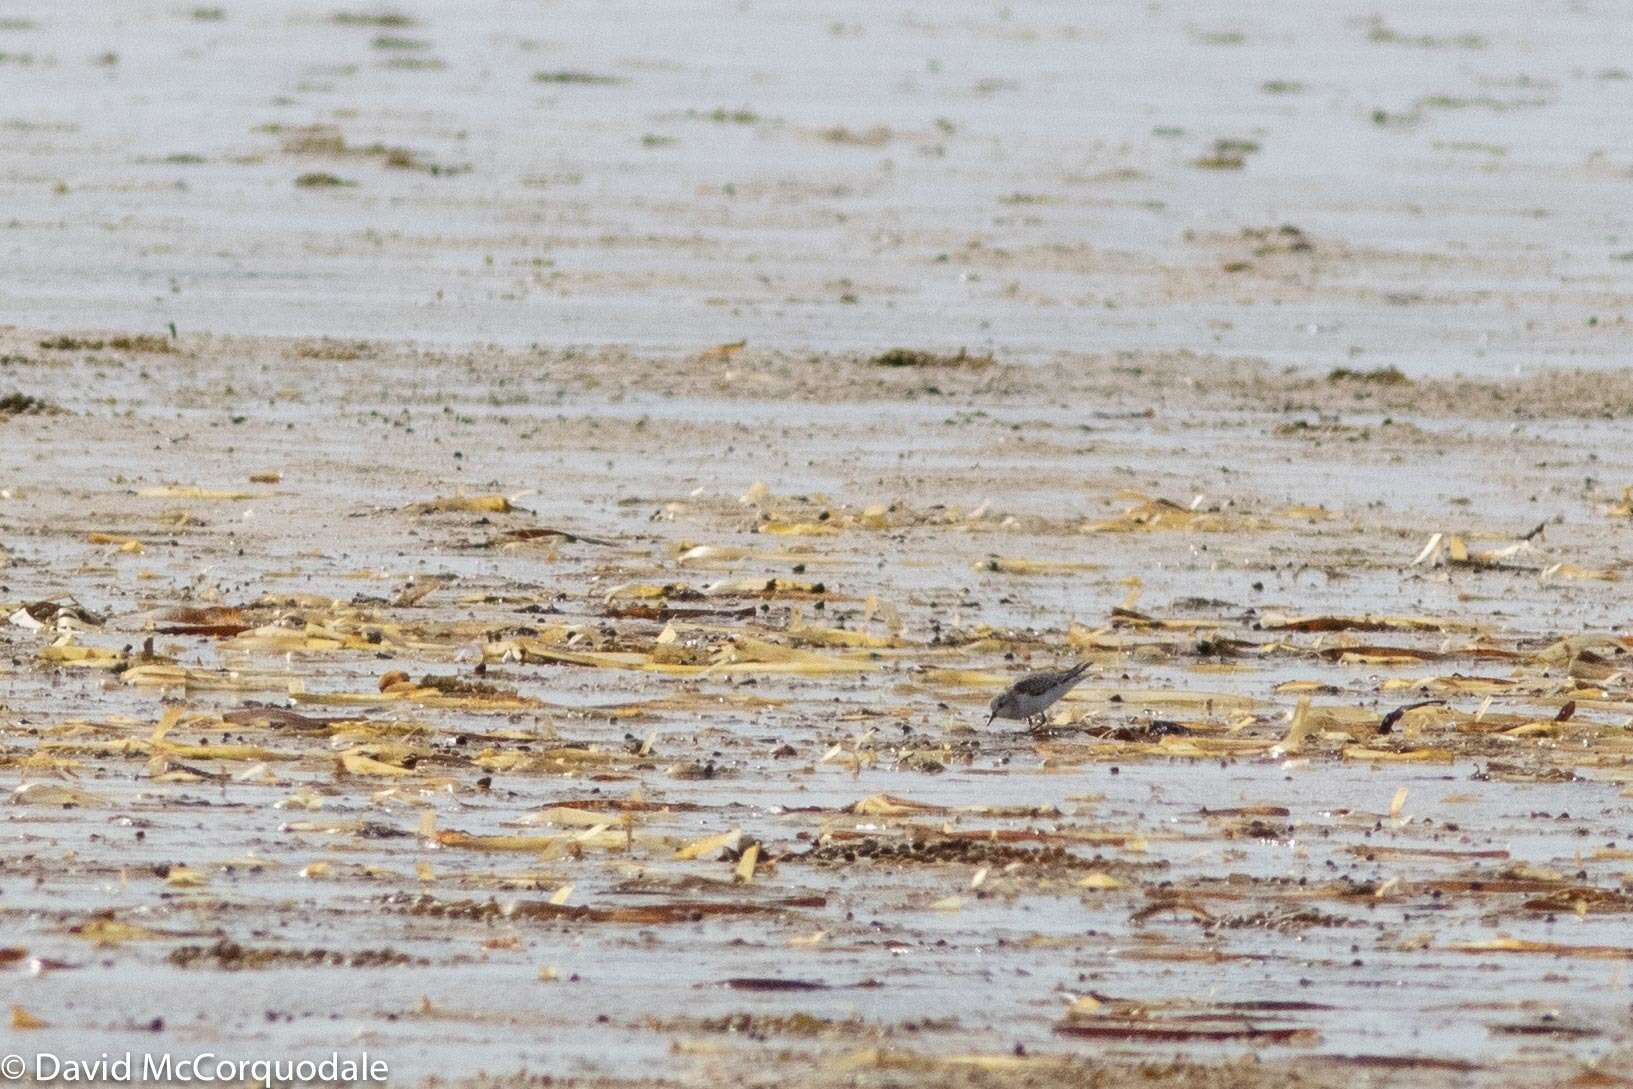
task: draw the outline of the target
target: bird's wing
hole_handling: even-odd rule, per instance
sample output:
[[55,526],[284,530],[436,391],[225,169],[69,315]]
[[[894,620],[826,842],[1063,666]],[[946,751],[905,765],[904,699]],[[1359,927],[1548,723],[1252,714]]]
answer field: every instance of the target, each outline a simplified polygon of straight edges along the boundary
[[1026,676],[1015,682],[1012,690],[1018,694],[1030,696],[1040,696],[1050,691],[1068,678],[1069,671],[1046,671]]

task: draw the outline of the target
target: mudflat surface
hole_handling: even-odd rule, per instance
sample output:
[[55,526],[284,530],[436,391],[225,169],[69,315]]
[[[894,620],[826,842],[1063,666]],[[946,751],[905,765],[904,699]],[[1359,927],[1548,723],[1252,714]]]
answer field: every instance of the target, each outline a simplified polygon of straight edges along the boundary
[[[1537,384],[1305,376],[1191,357],[1071,358],[1047,364],[720,352],[652,359],[619,352],[426,351],[380,344],[211,338],[96,343],[32,333],[7,339],[7,375],[57,401],[5,420],[6,760],[20,783],[7,808],[6,915],[30,1046],[210,1047],[245,1056],[367,1046],[405,1080],[481,1070],[625,1078],[1118,1079],[1137,1063],[1186,1060],[1155,1079],[1395,1078],[1536,1084],[1626,1054],[1628,691],[1619,601],[1629,520],[1625,420],[1581,419]],[[1020,671],[1087,659],[1092,675],[1038,730],[984,722],[986,701]],[[1619,375],[1550,378],[1595,404],[1626,403]]]
[[[1540,17],[1523,5],[999,8],[827,4],[816,11],[491,4],[383,9],[259,4],[2,9],[0,311],[0,951],[13,1051],[298,1058],[370,1052],[403,1084],[1287,1085],[1620,1085],[1632,1050],[1627,595],[1633,381],[1619,366],[1627,291],[1625,22],[1586,4]],[[987,701],[1024,672],[1076,661],[1091,675],[1040,727],[986,722]]]
[[0,13],[1,281],[9,320],[33,326],[416,338],[441,343],[609,343],[679,351],[731,340],[802,349],[993,346],[1030,358],[1060,350],[1209,350],[1304,365],[1476,371],[1619,362],[1633,238],[1625,199],[1633,142],[1632,26],[1612,4],[1383,4],[907,4],[836,0],[818,5],[465,1],[455,10],[432,4],[86,2],[69,11],[15,0]]

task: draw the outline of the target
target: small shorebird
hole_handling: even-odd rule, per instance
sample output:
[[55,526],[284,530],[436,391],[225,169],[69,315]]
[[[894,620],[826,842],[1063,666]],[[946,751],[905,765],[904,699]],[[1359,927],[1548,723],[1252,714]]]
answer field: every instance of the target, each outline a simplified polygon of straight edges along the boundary
[[1020,678],[991,701],[988,725],[996,718],[1026,720],[1032,725],[1041,725],[1045,720],[1045,712],[1084,679],[1089,665],[1086,661],[1066,670],[1036,672]]

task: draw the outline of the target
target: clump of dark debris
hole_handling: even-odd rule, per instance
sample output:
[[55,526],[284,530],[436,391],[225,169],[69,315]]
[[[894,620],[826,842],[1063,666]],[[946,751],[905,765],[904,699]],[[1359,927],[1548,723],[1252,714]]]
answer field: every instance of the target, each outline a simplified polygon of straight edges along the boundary
[[200,967],[239,970],[291,966],[321,966],[363,968],[429,965],[428,960],[387,949],[365,949],[348,952],[320,949],[286,949],[246,947],[224,938],[210,946],[182,946],[172,950],[166,958],[173,965],[184,968]]
[[41,340],[38,345],[43,349],[58,351],[75,351],[110,350],[155,354],[174,354],[176,349],[172,341],[155,334],[135,334],[116,336],[108,339],[79,337],[62,335]]
[[803,853],[787,856],[788,861],[824,865],[849,864],[861,861],[900,864],[947,864],[1003,866],[1016,862],[1045,869],[1105,869],[1106,860],[1085,857],[1055,845],[1032,848],[996,842],[987,839],[941,838],[890,840],[877,837],[824,842]]
[[1406,385],[1411,383],[1411,379],[1397,367],[1387,366],[1373,369],[1354,369],[1346,367],[1334,368],[1327,376],[1329,382],[1354,382],[1381,385]]
[[872,357],[871,364],[875,366],[895,368],[941,368],[982,369],[992,366],[995,361],[991,354],[972,354],[962,347],[955,353],[939,353],[916,349],[894,348]]
[[0,396],[0,417],[28,415],[55,414],[61,412],[59,408],[39,398],[18,392]]

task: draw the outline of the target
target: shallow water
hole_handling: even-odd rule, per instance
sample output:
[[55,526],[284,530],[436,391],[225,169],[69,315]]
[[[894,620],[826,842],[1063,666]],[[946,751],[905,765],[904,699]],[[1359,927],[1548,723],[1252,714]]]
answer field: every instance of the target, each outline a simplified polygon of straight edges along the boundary
[[[450,10],[405,2],[409,27],[338,26],[324,7],[270,2],[222,4],[219,21],[170,3],[11,6],[2,31],[0,188],[10,217],[0,275],[8,320],[33,326],[412,338],[442,344],[623,344],[661,352],[747,338],[753,345],[873,350],[898,344],[996,346],[1021,359],[1060,351],[1203,349],[1300,365],[1395,365],[1413,373],[1504,373],[1547,365],[1615,366],[1629,289],[1626,200],[1630,28],[1611,9],[1587,3],[1547,13],[1508,0],[1441,7],[1279,3],[1226,12],[1209,2],[1130,6],[829,3],[807,10],[723,3],[674,9],[596,3],[522,4],[485,0]],[[1245,142],[1240,168],[1199,168],[1218,140]],[[1301,229],[1309,250],[1261,253],[1284,223]],[[352,186],[303,190],[295,178],[326,171]],[[608,85],[535,81],[536,74],[609,78]]]

